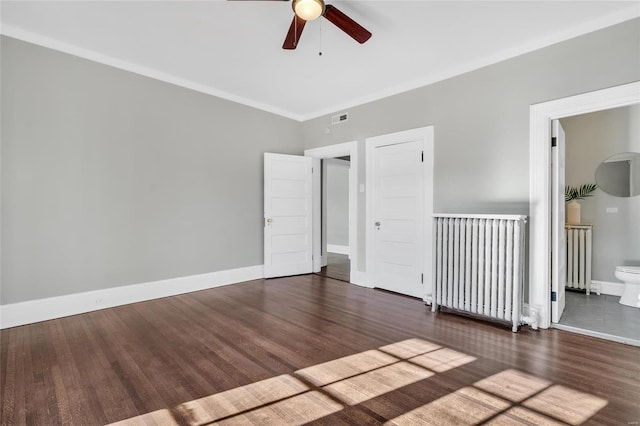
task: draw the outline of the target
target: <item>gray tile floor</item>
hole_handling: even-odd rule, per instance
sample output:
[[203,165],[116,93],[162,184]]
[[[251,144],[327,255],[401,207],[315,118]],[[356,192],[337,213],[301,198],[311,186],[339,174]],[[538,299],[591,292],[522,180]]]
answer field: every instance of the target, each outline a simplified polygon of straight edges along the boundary
[[560,324],[614,335],[632,339],[640,340],[640,309],[618,304],[619,296],[592,294],[588,296],[584,293],[566,290],[565,310],[560,320]]

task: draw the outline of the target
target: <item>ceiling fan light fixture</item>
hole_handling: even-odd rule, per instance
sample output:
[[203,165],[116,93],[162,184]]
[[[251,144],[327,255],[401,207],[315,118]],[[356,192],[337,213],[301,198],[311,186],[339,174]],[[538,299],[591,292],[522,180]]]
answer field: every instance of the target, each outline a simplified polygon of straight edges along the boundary
[[323,0],[293,0],[292,5],[295,14],[300,18],[306,21],[314,20],[323,15],[325,9],[325,5]]

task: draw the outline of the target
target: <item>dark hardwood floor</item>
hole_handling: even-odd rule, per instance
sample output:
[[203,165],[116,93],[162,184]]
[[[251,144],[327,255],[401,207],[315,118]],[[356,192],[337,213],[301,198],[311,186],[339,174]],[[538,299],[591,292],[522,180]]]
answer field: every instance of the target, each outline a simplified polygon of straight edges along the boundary
[[130,419],[122,424],[305,424],[455,424],[582,424],[637,425],[640,420],[640,348],[554,330],[512,332],[507,328],[443,313],[434,314],[419,300],[348,284],[316,275],[310,275],[250,282],[124,306],[1,331],[1,421],[3,425],[105,424]]
[[327,266],[321,268],[321,271],[316,274],[346,282],[350,282],[350,260],[348,255],[327,252]]

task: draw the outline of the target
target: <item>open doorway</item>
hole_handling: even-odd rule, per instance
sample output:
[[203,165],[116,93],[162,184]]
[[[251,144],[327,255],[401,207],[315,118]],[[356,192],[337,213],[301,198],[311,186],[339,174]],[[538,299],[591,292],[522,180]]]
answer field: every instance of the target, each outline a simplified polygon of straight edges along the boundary
[[[559,120],[565,133],[565,183],[570,188],[582,189],[585,196],[569,201],[573,207],[567,218],[564,231],[567,237],[566,250],[567,265],[565,307],[562,316],[556,321],[558,325],[607,334],[640,342],[640,305],[637,299],[631,303],[621,299],[625,285],[616,275],[617,268],[640,268],[640,187],[636,193],[634,186],[640,186],[640,174],[632,173],[640,168],[640,104],[636,104],[563,118]],[[569,199],[577,194],[569,192]]]
[[358,263],[358,240],[357,236],[358,212],[358,143],[355,141],[305,150],[305,156],[316,158],[323,162],[318,173],[314,174],[313,203],[314,216],[322,219],[313,221],[313,252],[314,272],[347,282],[353,282]]
[[350,282],[350,252],[349,229],[349,191],[350,155],[336,158],[327,158],[322,160],[322,241],[323,251],[321,275],[343,281]]
[[554,188],[551,182],[551,153],[552,149],[551,126],[552,120],[558,120],[581,115],[640,103],[640,83],[637,82],[547,102],[531,106],[530,171],[530,249],[529,276],[529,314],[537,315],[541,328],[555,327],[632,344],[640,344],[637,340],[563,325],[559,323],[553,324],[551,320],[552,305],[560,301],[552,296],[560,289],[552,287],[552,264],[559,252],[552,252],[552,222],[564,222],[564,218],[553,217],[551,192]]

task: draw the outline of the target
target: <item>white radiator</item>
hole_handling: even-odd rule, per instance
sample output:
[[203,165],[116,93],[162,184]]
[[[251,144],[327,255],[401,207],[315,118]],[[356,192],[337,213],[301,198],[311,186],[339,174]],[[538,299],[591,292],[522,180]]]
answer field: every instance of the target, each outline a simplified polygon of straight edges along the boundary
[[432,310],[436,311],[439,306],[512,323],[512,329],[515,333],[522,319],[526,215],[463,215],[439,214],[434,216],[435,249]]
[[570,225],[565,225],[567,248],[567,267],[566,288],[581,289],[586,290],[586,294],[589,295],[591,290],[592,230],[592,225]]

